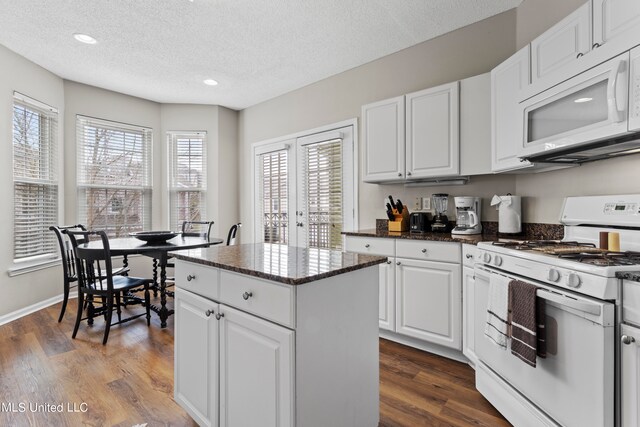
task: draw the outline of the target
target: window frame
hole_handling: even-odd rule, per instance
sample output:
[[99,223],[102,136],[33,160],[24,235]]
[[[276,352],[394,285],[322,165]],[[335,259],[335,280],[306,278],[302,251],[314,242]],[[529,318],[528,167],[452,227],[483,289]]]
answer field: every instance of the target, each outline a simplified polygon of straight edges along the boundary
[[[59,223],[61,212],[61,195],[59,141],[59,113],[58,109],[14,90],[12,105],[12,173],[13,201],[13,232],[12,265],[8,270],[9,276],[14,276],[54,265],[58,262],[59,258],[58,242],[54,234],[48,230],[49,222]],[[48,203],[48,209],[43,209],[43,215],[38,217],[45,224],[41,230],[44,241],[43,249],[48,249],[35,254],[17,257],[16,243],[18,240],[16,234],[17,189],[18,185],[33,185],[41,187],[45,193],[49,190],[54,189],[53,202]],[[18,105],[25,110],[38,114],[40,120],[44,119],[46,128],[43,132],[39,124],[37,138],[41,141],[46,137],[46,144],[44,157],[39,143],[37,167],[38,177],[16,176],[20,171],[16,169],[16,155],[15,132],[16,110]],[[41,176],[43,171],[46,177]]]
[[[153,208],[152,204],[153,184],[153,128],[76,114],[76,124],[77,176],[76,178],[78,221],[89,228],[102,229],[106,230],[109,237],[117,237],[116,225],[106,221],[98,226],[93,226],[89,222],[89,205],[84,202],[88,196],[88,191],[95,190],[105,190],[105,197],[109,197],[110,192],[122,191],[127,192],[139,192],[139,203],[140,222],[133,224],[128,222],[119,227],[125,235],[132,231],[150,230],[151,226]],[[141,183],[130,185],[120,185],[112,183],[86,182],[87,168],[90,163],[85,161],[85,152],[87,139],[86,133],[87,127],[91,128],[116,132],[123,134],[122,145],[122,152],[132,156],[139,155],[141,159],[139,164],[142,169],[140,176]],[[127,135],[139,135],[141,144],[139,151],[126,152]],[[114,214],[112,199],[104,209],[109,210],[110,216]],[[133,170],[125,168],[117,172]],[[96,196],[102,196],[97,191]],[[113,153],[118,154],[115,148]]]
[[[167,151],[167,206],[168,212],[167,216],[168,226],[170,230],[179,230],[183,221],[187,220],[206,221],[208,192],[208,175],[207,170],[208,160],[207,131],[166,131]],[[201,185],[198,187],[183,187],[188,189],[179,190],[173,181],[177,178],[174,175],[176,163],[174,165],[177,140],[181,138],[190,139],[201,139],[202,143],[201,153],[201,164],[202,168],[201,177]],[[181,192],[188,193],[200,193],[200,198],[199,205],[200,219],[186,219],[174,218],[174,195]]]

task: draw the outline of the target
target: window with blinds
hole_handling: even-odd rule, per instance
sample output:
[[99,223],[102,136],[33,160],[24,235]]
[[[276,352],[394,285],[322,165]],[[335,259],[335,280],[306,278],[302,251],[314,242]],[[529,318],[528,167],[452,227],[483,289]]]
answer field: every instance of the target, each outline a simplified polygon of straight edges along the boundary
[[77,116],[77,164],[78,200],[79,220],[90,229],[105,230],[110,237],[126,236],[130,232],[148,230],[151,224],[151,195],[152,129],[82,116]]
[[306,246],[314,248],[342,249],[343,203],[343,176],[342,153],[342,139],[332,140],[303,146],[302,155],[302,198],[306,215],[307,228],[306,237]]
[[289,183],[288,170],[288,153],[286,149],[276,151],[258,155],[258,174],[257,172],[259,190],[262,196],[260,205],[263,230],[264,234],[264,242],[269,243],[277,243],[288,244],[288,187]]
[[14,258],[18,260],[45,255],[57,256],[57,243],[55,234],[49,231],[49,227],[58,223],[57,129],[58,113],[56,109],[18,93],[14,93],[13,112],[13,172],[14,194]]
[[169,172],[169,212],[170,228],[174,230],[180,230],[184,221],[206,221],[206,191],[207,187],[206,166],[207,159],[206,154],[206,132],[167,132]]

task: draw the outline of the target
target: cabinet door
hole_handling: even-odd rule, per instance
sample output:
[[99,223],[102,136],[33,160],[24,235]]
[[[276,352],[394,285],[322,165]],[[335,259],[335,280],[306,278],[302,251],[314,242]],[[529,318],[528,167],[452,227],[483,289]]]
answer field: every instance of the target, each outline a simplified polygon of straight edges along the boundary
[[408,179],[449,176],[459,175],[459,82],[454,82],[406,95],[406,166]]
[[405,166],[405,112],[404,95],[386,100],[362,106],[363,152],[364,182],[380,182],[404,180]]
[[532,80],[534,84],[540,78],[567,67],[575,67],[577,74],[580,70],[579,59],[591,50],[591,3],[587,2],[575,11],[531,42],[532,67]]
[[[621,343],[621,376],[622,398],[622,427],[636,427],[640,425],[640,389],[640,329],[625,325],[621,325],[621,334],[629,338]],[[624,343],[629,341],[629,345]]]
[[222,315],[220,326],[220,422],[223,427],[279,427],[294,426],[294,331],[220,304]]
[[637,0],[593,0],[593,28],[594,42],[602,45],[606,43],[615,42],[617,47],[621,49],[630,48],[640,43],[640,2]]
[[463,327],[463,354],[469,359],[474,367],[477,363],[477,357],[475,353],[475,339],[474,335],[475,331],[474,314],[474,270],[470,267],[463,267],[462,284],[463,288],[462,293],[463,309],[462,307]]
[[174,392],[174,400],[201,426],[218,426],[218,348],[219,323],[214,314],[218,312],[218,304],[177,287],[175,293]]
[[396,269],[396,332],[455,349],[461,349],[461,266],[457,264],[411,260],[398,257]]
[[491,173],[491,94],[491,79],[489,72],[460,81],[460,175],[478,175]]
[[395,329],[395,263],[391,260],[386,261],[388,262],[379,265],[379,328],[394,331]]
[[524,132],[524,116],[519,114],[518,101],[518,92],[529,84],[529,63],[530,47],[526,46],[515,54],[491,71],[491,94],[492,172],[498,172],[519,169],[532,166],[530,162],[521,162],[517,155],[519,151],[523,146]]

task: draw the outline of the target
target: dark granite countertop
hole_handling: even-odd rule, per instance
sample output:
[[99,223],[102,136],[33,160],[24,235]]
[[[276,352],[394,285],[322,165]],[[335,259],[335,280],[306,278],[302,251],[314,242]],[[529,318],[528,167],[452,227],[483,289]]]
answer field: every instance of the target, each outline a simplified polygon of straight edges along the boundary
[[284,245],[259,243],[260,244],[245,244],[233,246],[219,246],[170,252],[175,258],[278,282],[290,285],[298,285],[376,265],[386,261],[387,257],[357,254],[325,249],[304,248]]
[[620,279],[638,282],[640,282],[640,271],[636,271],[638,272],[618,272],[616,273],[616,277]]
[[452,235],[450,232],[446,233],[437,233],[431,232],[423,233],[395,232],[384,230],[379,230],[371,229],[369,230],[361,230],[354,232],[343,232],[344,235],[351,236],[387,238],[393,238],[417,240],[422,240],[446,242],[453,242],[466,243],[475,245],[479,242],[484,241],[494,241],[499,239],[495,234],[490,236],[481,235]]

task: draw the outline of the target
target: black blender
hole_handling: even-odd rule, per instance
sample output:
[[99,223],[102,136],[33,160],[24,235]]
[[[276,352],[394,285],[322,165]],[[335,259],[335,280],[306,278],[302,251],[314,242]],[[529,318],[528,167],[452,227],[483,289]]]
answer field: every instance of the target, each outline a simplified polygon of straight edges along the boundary
[[435,215],[431,227],[431,232],[449,232],[451,228],[450,229],[449,221],[446,215],[447,210],[448,206],[448,194],[442,193],[432,194],[432,199],[433,207],[435,211]]

